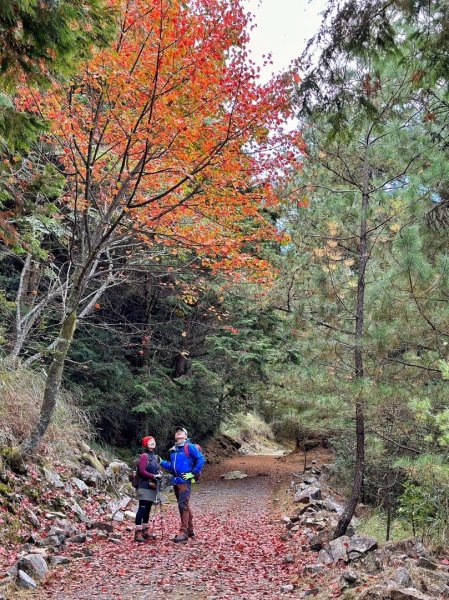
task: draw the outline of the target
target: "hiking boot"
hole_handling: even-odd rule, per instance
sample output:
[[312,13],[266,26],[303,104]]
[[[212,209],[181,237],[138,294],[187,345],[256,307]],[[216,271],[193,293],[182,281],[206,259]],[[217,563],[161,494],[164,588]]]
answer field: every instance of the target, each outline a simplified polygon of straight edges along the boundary
[[142,535],[144,539],[151,540],[156,540],[157,538],[156,534],[148,532],[148,529],[144,529],[142,532]]
[[173,540],[175,543],[184,542],[188,540],[188,534],[183,532],[181,532],[175,536]]
[[195,534],[194,531],[189,531],[187,532],[188,538],[195,538]]
[[136,531],[134,535],[134,541],[137,542],[144,542],[145,540],[144,535],[143,537],[142,531]]

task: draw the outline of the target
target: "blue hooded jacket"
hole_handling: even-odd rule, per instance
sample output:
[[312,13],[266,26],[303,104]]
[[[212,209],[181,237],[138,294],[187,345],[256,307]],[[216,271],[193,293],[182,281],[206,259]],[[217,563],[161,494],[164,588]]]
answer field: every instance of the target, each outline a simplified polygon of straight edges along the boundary
[[[180,476],[185,473],[191,472],[195,475],[199,474],[206,461],[204,456],[196,446],[188,439],[181,445],[175,445],[170,450],[170,461],[162,460],[161,463],[162,468],[171,473],[172,477],[170,483],[174,485],[186,483],[187,482]],[[188,444],[188,457],[184,447],[185,444]]]

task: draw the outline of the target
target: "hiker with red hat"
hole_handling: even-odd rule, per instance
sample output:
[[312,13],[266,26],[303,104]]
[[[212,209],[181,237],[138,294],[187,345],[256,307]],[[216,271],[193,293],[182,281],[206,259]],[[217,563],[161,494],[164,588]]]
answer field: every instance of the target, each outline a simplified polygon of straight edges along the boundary
[[137,469],[138,475],[138,482],[137,493],[139,504],[135,519],[135,531],[134,540],[137,542],[143,542],[147,539],[156,539],[155,535],[149,533],[149,518],[152,505],[157,496],[158,483],[162,476],[160,469],[160,459],[154,452],[156,445],[155,437],[150,436],[145,436],[142,440],[142,446],[144,450],[140,457]]
[[185,428],[181,427],[177,427],[175,431],[175,444],[170,450],[170,461],[161,460],[161,466],[172,474],[171,482],[177,499],[181,522],[179,533],[174,537],[174,542],[184,542],[194,537],[193,521],[193,517],[189,502],[191,491],[191,484],[195,482],[199,477],[202,468],[206,461],[199,446],[190,442]]

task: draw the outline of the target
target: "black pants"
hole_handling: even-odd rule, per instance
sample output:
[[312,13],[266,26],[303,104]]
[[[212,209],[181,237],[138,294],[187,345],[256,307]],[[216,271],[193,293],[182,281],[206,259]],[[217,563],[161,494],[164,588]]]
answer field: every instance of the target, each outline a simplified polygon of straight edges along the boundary
[[136,514],[135,523],[137,525],[148,524],[151,509],[153,502],[148,500],[140,500],[138,510]]

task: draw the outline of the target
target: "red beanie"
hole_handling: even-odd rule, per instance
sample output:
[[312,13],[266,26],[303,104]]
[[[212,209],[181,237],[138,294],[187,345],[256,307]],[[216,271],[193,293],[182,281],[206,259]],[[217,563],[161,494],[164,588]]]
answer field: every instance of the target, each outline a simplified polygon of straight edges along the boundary
[[149,441],[155,441],[155,438],[152,436],[145,436],[142,440],[142,447],[147,448],[147,445]]

